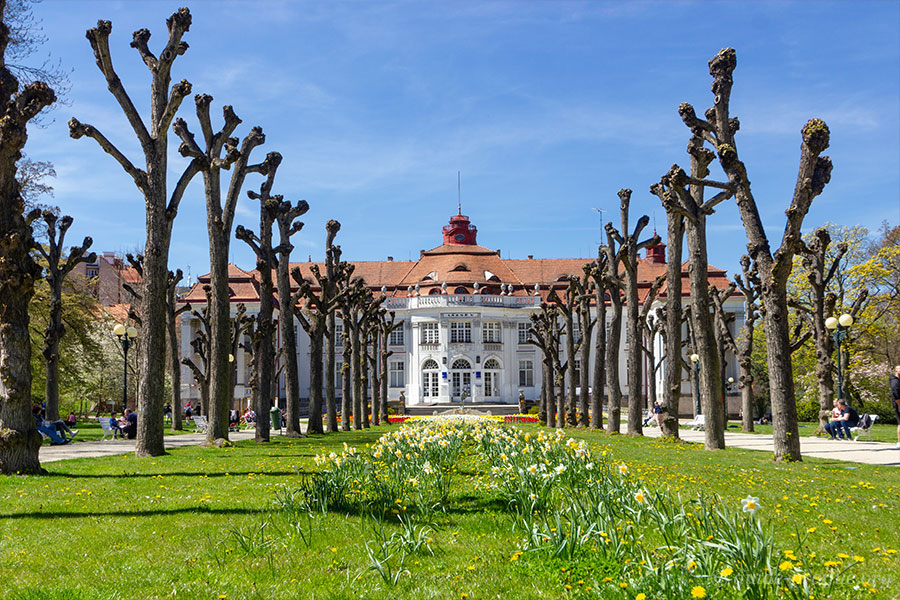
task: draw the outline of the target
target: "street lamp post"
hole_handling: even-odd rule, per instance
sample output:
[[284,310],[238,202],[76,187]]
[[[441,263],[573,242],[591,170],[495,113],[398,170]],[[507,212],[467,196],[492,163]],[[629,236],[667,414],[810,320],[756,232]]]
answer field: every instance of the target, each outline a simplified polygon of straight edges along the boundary
[[122,346],[124,358],[123,381],[122,409],[123,414],[127,407],[127,355],[129,349],[138,335],[136,327],[126,327],[122,324],[118,324],[114,327],[113,332],[118,338]]
[[690,359],[694,368],[694,376],[695,382],[694,391],[695,411],[695,415],[702,414],[702,411],[700,399],[699,386],[700,356],[696,353],[692,353]]
[[838,400],[843,400],[843,366],[841,346],[842,342],[847,339],[848,335],[849,329],[853,324],[853,317],[849,314],[844,313],[838,319],[833,316],[826,319],[825,324],[826,328],[832,331],[832,337],[836,344],[837,354],[838,386],[837,396]]

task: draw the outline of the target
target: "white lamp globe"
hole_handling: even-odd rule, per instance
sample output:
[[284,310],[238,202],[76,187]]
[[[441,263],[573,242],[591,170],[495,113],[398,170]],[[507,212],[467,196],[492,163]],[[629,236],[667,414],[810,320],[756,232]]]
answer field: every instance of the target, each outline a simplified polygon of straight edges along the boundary
[[825,324],[826,328],[833,330],[837,328],[838,324],[838,319],[832,316],[826,319]]
[[695,353],[690,356],[690,360],[694,363],[698,363],[700,360],[700,358],[698,354]]
[[846,327],[850,327],[853,323],[853,317],[848,314],[842,314],[838,320],[841,326]]
[[126,332],[129,339],[134,339],[138,337],[138,332],[136,328],[134,327],[129,327]]
[[229,354],[228,357],[229,363],[233,362],[234,360],[234,358],[233,354]]
[[119,336],[123,336],[126,332],[126,328],[124,325],[120,324],[116,324],[113,330],[114,335]]

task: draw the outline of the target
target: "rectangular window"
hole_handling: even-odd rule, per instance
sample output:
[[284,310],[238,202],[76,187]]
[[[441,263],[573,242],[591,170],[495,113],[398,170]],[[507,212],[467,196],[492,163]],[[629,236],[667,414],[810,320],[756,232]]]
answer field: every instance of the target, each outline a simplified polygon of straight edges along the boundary
[[404,373],[405,365],[403,361],[390,361],[390,387],[399,388],[405,386],[405,371]]
[[341,390],[343,381],[342,374],[342,361],[335,361],[335,390]]
[[580,323],[576,320],[573,324],[573,339],[574,343],[578,343],[581,338],[581,332]]
[[450,327],[450,343],[471,343],[471,322],[451,322]]
[[528,322],[519,322],[517,328],[518,326],[518,344],[527,344],[531,338],[531,335],[529,331],[531,324]]
[[581,371],[581,363],[579,359],[574,360],[575,377],[576,381],[580,381]]
[[402,346],[404,343],[404,328],[402,325],[390,333],[389,338],[389,345],[396,346]]
[[91,278],[98,277],[99,275],[99,267],[88,267],[86,270],[86,274],[87,278]]
[[336,322],[334,326],[335,330],[335,346],[343,346],[343,327],[342,323]]
[[423,323],[420,325],[421,341],[422,344],[439,344],[439,327],[438,323]]
[[534,387],[534,369],[532,360],[519,360],[519,387]]
[[483,325],[483,343],[502,343],[501,330],[501,322],[485,322]]

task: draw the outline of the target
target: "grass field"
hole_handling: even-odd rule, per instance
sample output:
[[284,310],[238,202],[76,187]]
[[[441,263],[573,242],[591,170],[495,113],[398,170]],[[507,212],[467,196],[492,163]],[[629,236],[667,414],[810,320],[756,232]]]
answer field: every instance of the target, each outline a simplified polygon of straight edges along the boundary
[[[275,438],[266,446],[247,441],[225,449],[182,448],[164,457],[137,459],[132,455],[48,463],[49,476],[0,478],[0,599],[226,598],[387,598],[601,598],[591,584],[603,575],[596,564],[520,551],[522,539],[513,513],[473,463],[462,461],[458,467],[448,509],[436,516],[428,533],[433,555],[424,552],[407,560],[404,572],[385,578],[374,569],[365,545],[397,531],[397,526],[354,513],[311,513],[300,517],[276,509],[276,495],[299,486],[303,475],[315,471],[314,455],[342,451],[344,442],[363,451],[383,433],[398,427],[380,427],[367,431],[299,439]],[[834,597],[896,598],[900,585],[900,469],[812,459],[796,464],[773,464],[770,454],[736,449],[708,453],[695,445],[574,430],[566,433],[590,443],[592,449],[627,465],[649,490],[666,489],[686,500],[718,493],[726,505],[740,507],[740,499],[750,495],[760,497],[759,518],[775,527],[778,544],[788,549],[804,537],[816,559],[856,563],[849,573],[858,589]],[[635,598],[629,588],[616,597]]]

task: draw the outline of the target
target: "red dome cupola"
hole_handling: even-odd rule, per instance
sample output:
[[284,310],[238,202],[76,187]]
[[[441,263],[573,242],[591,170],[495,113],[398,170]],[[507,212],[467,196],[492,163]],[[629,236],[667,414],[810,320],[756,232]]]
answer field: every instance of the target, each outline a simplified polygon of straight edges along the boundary
[[476,240],[477,228],[471,224],[468,217],[459,214],[450,218],[449,225],[443,226],[443,243],[446,245],[477,245]]

